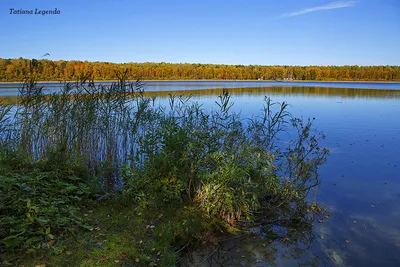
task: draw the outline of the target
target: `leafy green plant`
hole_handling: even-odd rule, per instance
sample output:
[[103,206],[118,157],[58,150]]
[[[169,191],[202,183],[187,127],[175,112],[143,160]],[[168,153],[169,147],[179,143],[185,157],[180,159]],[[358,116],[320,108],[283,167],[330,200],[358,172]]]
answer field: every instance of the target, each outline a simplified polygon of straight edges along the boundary
[[0,183],[0,242],[7,248],[14,248],[39,249],[42,243],[55,239],[55,235],[57,235],[67,231],[72,232],[77,228],[85,225],[80,215],[80,207],[90,194],[91,190],[80,178],[75,176],[71,173],[58,171],[44,171],[40,169],[40,163],[25,172],[1,170]]
[[[247,124],[242,121],[238,114],[228,112],[232,105],[229,93],[225,89],[217,102],[218,110],[209,112],[202,109],[197,105],[191,105],[187,98],[179,96],[171,96],[168,113],[163,111],[156,112],[152,118],[153,123],[157,126],[157,130],[143,136],[138,143],[139,153],[146,156],[135,163],[135,175],[125,177],[127,193],[137,192],[137,184],[141,184],[144,191],[153,192],[165,203],[176,199],[187,200],[195,203],[209,216],[215,217],[233,224],[243,217],[250,221],[256,220],[262,210],[279,211],[281,207],[301,207],[300,202],[304,200],[310,190],[318,185],[317,168],[325,162],[328,151],[318,145],[318,140],[324,136],[312,130],[312,120],[304,124],[302,119],[291,118],[287,103],[273,103],[270,98],[265,99],[264,116],[253,119]],[[281,141],[281,133],[289,130],[296,134],[293,141],[289,142],[289,147],[285,147]],[[146,181],[144,185],[141,181]]]

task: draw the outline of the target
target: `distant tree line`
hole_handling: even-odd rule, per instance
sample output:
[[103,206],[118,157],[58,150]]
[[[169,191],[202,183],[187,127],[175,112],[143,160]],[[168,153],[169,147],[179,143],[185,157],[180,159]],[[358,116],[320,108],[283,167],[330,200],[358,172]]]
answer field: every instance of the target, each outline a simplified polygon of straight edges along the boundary
[[359,66],[355,65],[349,66],[282,66],[240,65],[204,64],[174,63],[125,63],[121,64],[105,62],[71,61],[60,60],[58,61],[53,61],[46,59],[36,60],[22,59],[4,59],[0,58],[0,81],[22,81],[26,77],[30,70],[33,63],[35,66],[36,79],[44,81],[70,81],[77,80],[89,74],[96,80],[116,80],[119,73],[128,69],[129,74],[132,79],[153,80],[210,79],[227,80],[255,80],[259,79],[266,80],[310,80],[333,81],[343,80],[346,81],[400,81],[400,66]]

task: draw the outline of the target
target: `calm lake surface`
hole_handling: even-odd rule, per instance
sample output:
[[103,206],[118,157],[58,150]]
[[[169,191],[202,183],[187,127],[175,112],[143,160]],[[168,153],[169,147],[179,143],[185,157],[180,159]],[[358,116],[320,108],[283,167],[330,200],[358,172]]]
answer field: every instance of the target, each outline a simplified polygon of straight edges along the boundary
[[[235,239],[226,242],[225,248],[214,255],[213,266],[298,266],[302,263],[306,266],[380,266],[400,266],[400,83],[331,83],[223,82],[148,82],[144,89],[151,94],[160,97],[160,102],[165,104],[168,93],[177,90],[179,94],[193,94],[192,99],[203,103],[205,108],[216,108],[215,101],[223,88],[231,88],[234,111],[241,112],[242,118],[249,118],[261,112],[264,96],[270,96],[273,101],[290,103],[290,112],[297,117],[315,117],[314,126],[325,134],[327,138],[322,142],[331,152],[327,163],[319,169],[322,183],[318,190],[317,200],[333,214],[322,223],[316,222],[312,228],[300,231],[289,240],[278,240],[271,243],[261,235]],[[5,102],[13,102],[18,91],[15,85],[2,84],[0,88],[0,94]],[[46,90],[53,91],[57,88],[53,83]]]
[[[282,82],[260,81],[163,81],[148,81],[143,83],[145,83],[146,91],[150,92],[161,91],[175,91],[198,90],[210,89],[231,88],[249,88],[272,87],[283,87],[287,88],[296,87],[312,87],[335,88],[375,89],[400,90],[400,83],[388,83],[370,82],[366,83],[358,82]],[[14,96],[18,94],[18,88],[22,87],[22,83],[0,83],[0,96]],[[55,92],[63,87],[63,83],[53,83],[39,83],[39,85],[44,87],[44,91],[49,93]],[[112,82],[97,82],[96,84],[108,85]]]

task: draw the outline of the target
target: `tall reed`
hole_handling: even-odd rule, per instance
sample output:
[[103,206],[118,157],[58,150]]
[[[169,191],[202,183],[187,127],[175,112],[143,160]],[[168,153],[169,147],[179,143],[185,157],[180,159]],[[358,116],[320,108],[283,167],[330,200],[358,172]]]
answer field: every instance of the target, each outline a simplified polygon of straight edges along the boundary
[[[323,135],[312,130],[312,122],[291,117],[286,103],[273,103],[270,98],[265,98],[263,114],[245,123],[239,114],[229,111],[233,104],[227,89],[223,91],[216,103],[217,109],[207,110],[189,97],[170,95],[168,107],[156,106],[154,99],[144,96],[143,85],[139,82],[127,82],[128,71],[118,74],[118,82],[109,85],[95,84],[90,75],[85,76],[78,82],[66,84],[61,92],[46,95],[42,87],[38,86],[33,78],[27,80],[20,92],[20,101],[16,107],[12,126],[7,126],[8,135],[3,140],[11,151],[18,151],[31,161],[48,160],[54,168],[67,169],[72,166],[85,166],[91,173],[90,178],[101,188],[110,191],[121,189],[129,195],[136,197],[145,195],[149,200],[157,196],[165,202],[175,199],[189,200],[199,203],[199,207],[209,214],[223,218],[231,223],[243,216],[250,218],[263,207],[269,210],[275,210],[283,205],[295,209],[292,203],[305,200],[309,190],[320,184],[317,168],[326,161],[328,151],[317,142]],[[280,133],[290,128],[296,135],[286,148],[282,145]],[[5,114],[13,108],[3,106],[0,112],[0,119],[4,120]],[[0,130],[5,131],[4,125]]]

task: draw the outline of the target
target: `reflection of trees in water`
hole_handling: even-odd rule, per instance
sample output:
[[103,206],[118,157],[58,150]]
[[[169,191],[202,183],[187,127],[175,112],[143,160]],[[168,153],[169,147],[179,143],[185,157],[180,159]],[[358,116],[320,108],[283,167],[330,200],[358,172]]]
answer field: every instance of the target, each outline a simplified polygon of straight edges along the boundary
[[[228,88],[229,92],[236,95],[263,95],[267,94],[278,95],[292,95],[315,96],[339,96],[349,98],[400,98],[400,91],[398,90],[365,89],[345,88],[312,87],[286,86],[284,87],[268,87],[246,88]],[[208,89],[173,91],[146,92],[147,95],[162,97],[168,97],[170,93],[191,94],[196,96],[209,95],[217,96],[221,94],[222,88],[218,89]]]
[[[400,91],[398,90],[365,89],[343,88],[312,87],[311,87],[285,86],[287,87],[270,87],[248,88],[229,88],[229,92],[235,95],[264,95],[268,94],[275,95],[290,95],[315,96],[322,96],[331,97],[338,96],[348,98],[375,98],[379,99],[384,98],[400,98]],[[149,91],[145,92],[146,96],[158,97],[163,98],[169,97],[170,94],[179,94],[199,96],[219,96],[222,92],[222,88],[218,89],[210,89],[188,90],[182,90],[174,91],[176,90],[158,91]],[[18,96],[0,96],[4,104],[14,104],[18,102]]]

